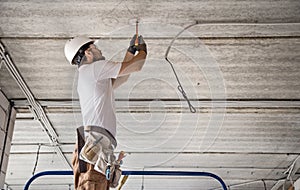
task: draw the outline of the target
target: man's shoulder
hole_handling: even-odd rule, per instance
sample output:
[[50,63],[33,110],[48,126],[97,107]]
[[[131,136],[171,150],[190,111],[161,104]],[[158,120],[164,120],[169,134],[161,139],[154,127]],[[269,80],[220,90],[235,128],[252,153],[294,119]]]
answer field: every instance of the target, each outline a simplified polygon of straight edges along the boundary
[[109,61],[107,60],[99,60],[92,63],[93,64],[100,64],[98,63],[102,64],[100,63],[105,63]]
[[[87,70],[100,68],[106,64],[107,62],[107,60],[98,60],[100,61],[95,61],[89,64],[85,64],[79,67],[79,70]],[[84,68],[86,69],[83,69]]]
[[118,64],[120,64],[120,62],[117,62],[109,60],[98,60],[100,61],[96,61],[91,64],[92,65],[94,69],[98,70],[99,69],[108,68],[116,66]]
[[116,64],[120,62],[116,62],[111,60],[99,60],[92,63],[93,64],[100,64],[109,63]]

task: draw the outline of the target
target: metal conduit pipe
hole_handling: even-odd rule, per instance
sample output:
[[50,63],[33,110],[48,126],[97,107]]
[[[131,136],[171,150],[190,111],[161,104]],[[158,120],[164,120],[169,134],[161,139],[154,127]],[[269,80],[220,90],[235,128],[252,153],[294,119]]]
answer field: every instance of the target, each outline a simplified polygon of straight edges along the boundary
[[44,110],[41,105],[35,98],[33,94],[28,86],[19,72],[17,68],[6,51],[3,44],[0,41],[0,55],[1,61],[3,61],[7,69],[11,75],[17,83],[24,94],[28,102],[30,107],[29,107],[31,111],[35,118],[37,118],[47,135],[49,139],[50,143],[56,145],[56,151],[58,154],[62,159],[66,165],[67,166],[71,168],[71,165],[68,160],[64,155],[60,147],[59,148],[58,136],[52,125],[49,120]]
[[43,109],[39,103],[35,99],[30,89],[19,72],[15,65],[12,61],[9,55],[5,50],[3,45],[0,42],[1,56],[4,61],[5,65],[10,73],[17,83],[25,95],[28,102],[31,107],[33,113],[37,118],[43,122],[46,131],[52,139],[54,141],[56,141],[58,137],[57,135],[50,123],[48,119],[44,119],[47,118]]
[[[221,185],[223,189],[223,190],[227,190],[227,187],[224,181],[218,176],[212,173],[206,172],[201,172],[181,171],[122,171],[122,175],[128,175],[126,176],[133,175],[141,175],[146,176],[144,175],[149,175],[154,176],[152,175],[169,176],[199,176],[210,177],[218,181]],[[24,190],[28,190],[31,183],[36,179],[42,176],[53,175],[73,175],[73,171],[44,171],[34,175],[29,179],[25,185]]]

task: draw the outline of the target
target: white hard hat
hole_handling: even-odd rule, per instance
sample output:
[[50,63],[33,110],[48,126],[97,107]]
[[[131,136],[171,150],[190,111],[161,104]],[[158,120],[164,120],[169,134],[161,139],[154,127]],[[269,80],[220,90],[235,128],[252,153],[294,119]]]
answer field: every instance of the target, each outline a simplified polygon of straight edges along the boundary
[[65,45],[64,52],[66,57],[69,62],[69,63],[73,65],[74,63],[72,62],[79,49],[84,45],[90,43],[94,43],[92,42],[94,41],[89,38],[83,36],[79,36],[77,37],[76,37],[67,41]]

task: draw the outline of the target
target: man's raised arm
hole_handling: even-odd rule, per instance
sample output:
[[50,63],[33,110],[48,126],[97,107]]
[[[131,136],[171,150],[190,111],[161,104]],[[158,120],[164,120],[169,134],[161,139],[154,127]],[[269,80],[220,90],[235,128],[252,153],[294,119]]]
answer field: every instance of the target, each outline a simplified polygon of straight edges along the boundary
[[[144,41],[142,36],[138,36],[139,45],[137,46],[134,45],[134,40],[135,42],[136,35],[134,35],[130,43],[130,45],[125,55],[120,71],[119,70],[119,75],[117,79],[113,80],[113,87],[114,89],[118,87],[125,82],[126,82],[129,77],[130,74],[141,70],[145,62],[147,54],[147,47],[145,41]],[[138,55],[135,55],[136,51],[138,51]]]

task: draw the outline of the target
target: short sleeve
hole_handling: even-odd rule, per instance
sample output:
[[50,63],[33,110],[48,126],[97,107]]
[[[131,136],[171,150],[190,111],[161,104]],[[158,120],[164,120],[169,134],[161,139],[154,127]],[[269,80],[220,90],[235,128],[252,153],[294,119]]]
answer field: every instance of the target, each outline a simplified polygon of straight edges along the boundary
[[98,61],[94,63],[94,75],[97,81],[100,80],[111,78],[117,78],[122,64],[119,62],[115,62],[103,60],[102,61]]

